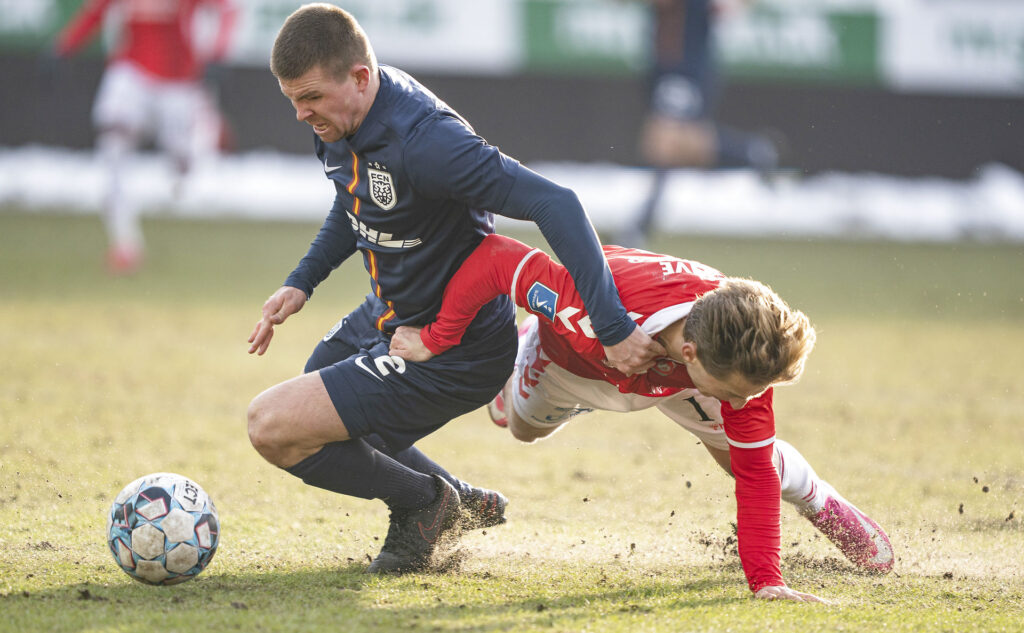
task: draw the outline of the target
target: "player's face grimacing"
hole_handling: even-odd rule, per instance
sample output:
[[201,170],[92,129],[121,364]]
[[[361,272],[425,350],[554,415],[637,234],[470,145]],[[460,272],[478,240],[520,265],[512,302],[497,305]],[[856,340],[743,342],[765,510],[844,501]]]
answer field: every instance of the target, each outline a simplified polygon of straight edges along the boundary
[[760,395],[771,386],[754,384],[738,372],[734,372],[724,379],[717,378],[708,373],[698,358],[696,345],[683,337],[684,324],[685,318],[663,329],[657,336],[657,340],[663,344],[671,360],[685,365],[694,387],[704,395],[730,404],[733,409],[739,410],[750,400]]
[[354,133],[365,117],[372,99],[367,90],[370,70],[367,66],[356,65],[341,79],[319,67],[315,66],[297,79],[279,79],[280,88],[285,97],[289,99],[296,111],[297,120],[308,123],[321,140],[328,143],[335,142]]
[[[693,357],[685,362],[688,373],[694,385],[702,394],[730,404],[733,409],[738,410],[742,408],[752,399],[760,395],[766,390],[768,386],[755,385],[737,372],[733,372],[725,379],[719,379],[709,374],[694,353]],[[692,342],[687,344],[692,346]]]

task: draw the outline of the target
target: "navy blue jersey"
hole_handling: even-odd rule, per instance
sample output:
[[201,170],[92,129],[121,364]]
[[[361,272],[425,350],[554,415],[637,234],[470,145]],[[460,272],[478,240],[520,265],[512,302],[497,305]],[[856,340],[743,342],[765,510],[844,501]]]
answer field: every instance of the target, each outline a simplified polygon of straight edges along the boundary
[[353,135],[330,144],[315,138],[316,154],[337,192],[334,205],[307,254],[285,282],[310,296],[318,283],[358,249],[371,279],[371,291],[389,307],[375,323],[379,330],[392,331],[399,325],[423,325],[431,321],[439,310],[444,288],[461,263],[493,229],[493,212],[536,222],[558,256],[573,275],[595,324],[595,332],[608,345],[623,340],[635,328],[621,304],[593,229],[575,194],[537,175],[480,138],[458,114],[403,71],[381,65],[379,90],[369,113]]

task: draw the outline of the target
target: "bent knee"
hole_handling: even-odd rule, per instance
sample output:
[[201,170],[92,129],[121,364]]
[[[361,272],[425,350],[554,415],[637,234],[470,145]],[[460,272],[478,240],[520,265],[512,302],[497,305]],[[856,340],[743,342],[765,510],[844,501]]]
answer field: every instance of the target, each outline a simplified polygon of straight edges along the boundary
[[271,463],[279,466],[283,466],[287,445],[285,437],[280,431],[279,421],[265,397],[261,396],[256,397],[250,404],[247,411],[247,425],[248,435],[251,443],[258,453]]
[[514,438],[525,443],[531,443],[544,438],[551,434],[560,427],[538,428],[521,421],[522,420],[514,420],[510,419],[508,427]]
[[515,439],[525,443],[531,443],[537,440],[538,436],[520,428],[510,425],[509,426],[512,435]]

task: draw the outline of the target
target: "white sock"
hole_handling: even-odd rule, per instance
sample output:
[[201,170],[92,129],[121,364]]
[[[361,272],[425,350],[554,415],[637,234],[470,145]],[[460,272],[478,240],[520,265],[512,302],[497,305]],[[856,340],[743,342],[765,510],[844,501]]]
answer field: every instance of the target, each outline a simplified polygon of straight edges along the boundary
[[99,155],[107,171],[108,181],[105,222],[109,243],[114,246],[136,250],[142,250],[143,241],[139,211],[137,202],[131,199],[131,194],[125,186],[125,173],[129,168],[130,158],[133,153],[135,144],[134,140],[130,135],[120,132],[106,132],[100,134],[98,141]]
[[821,510],[827,498],[836,493],[830,484],[821,479],[800,452],[787,442],[777,439],[774,443],[774,455],[773,459],[781,481],[781,499],[795,506],[803,516],[813,516]]

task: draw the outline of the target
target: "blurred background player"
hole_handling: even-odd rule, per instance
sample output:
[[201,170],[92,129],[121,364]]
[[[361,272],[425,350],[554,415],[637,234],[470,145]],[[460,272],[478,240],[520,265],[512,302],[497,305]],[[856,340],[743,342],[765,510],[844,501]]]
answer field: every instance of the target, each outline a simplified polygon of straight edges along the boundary
[[[93,121],[97,131],[96,147],[108,175],[105,203],[105,223],[109,245],[106,265],[113,274],[132,273],[142,263],[144,244],[137,201],[133,200],[126,182],[132,156],[143,141],[150,139],[172,159],[177,178],[175,192],[198,155],[217,148],[222,128],[215,104],[201,83],[207,64],[221,60],[227,52],[236,13],[232,0],[88,0],[57,37],[54,53],[59,57],[69,57],[87,44],[108,18],[117,23],[117,39],[110,52],[93,107]],[[205,14],[216,14],[216,33],[212,42],[196,42],[197,28]]]
[[763,135],[738,131],[714,122],[713,115],[719,80],[714,50],[713,23],[718,14],[741,9],[755,0],[648,0],[654,29],[648,112],[644,121],[639,142],[640,153],[645,163],[653,169],[650,186],[636,220],[623,229],[616,241],[624,245],[642,247],[648,239],[666,183],[669,170],[677,168],[749,167],[765,173],[778,165],[778,151],[772,140]]
[[738,550],[750,588],[758,598],[816,601],[818,597],[788,589],[780,574],[779,498],[790,503],[861,569],[886,573],[893,565],[892,547],[884,531],[825,482],[793,446],[775,438],[773,387],[798,381],[815,341],[815,330],[802,312],[792,309],[763,283],[732,278],[700,263],[645,251],[609,246],[603,247],[624,304],[639,325],[663,345],[669,354],[646,373],[627,376],[604,364],[590,329],[589,318],[566,271],[543,252],[503,236],[490,235],[478,247],[449,282],[437,320],[423,329],[399,327],[392,339],[391,353],[415,362],[429,359],[459,342],[463,329],[482,304],[504,293],[531,314],[520,330],[516,368],[503,393],[488,408],[497,424],[509,427],[515,437],[527,443],[550,435],[575,416],[596,410],[633,411],[654,407],[699,438],[718,463],[736,479]]

